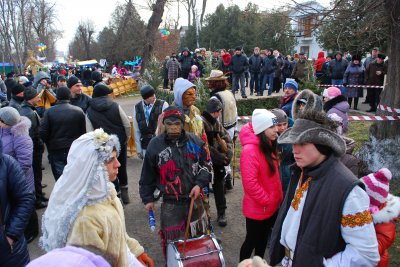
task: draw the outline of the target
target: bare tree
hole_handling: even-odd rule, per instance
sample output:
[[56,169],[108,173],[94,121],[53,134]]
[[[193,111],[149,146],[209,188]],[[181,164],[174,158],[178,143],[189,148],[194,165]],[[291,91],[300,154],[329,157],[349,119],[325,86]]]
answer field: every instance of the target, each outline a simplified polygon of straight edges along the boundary
[[146,41],[143,52],[142,63],[142,70],[143,72],[152,55],[155,39],[159,27],[162,21],[162,17],[164,12],[164,8],[167,2],[167,0],[156,0],[156,1],[152,6],[152,14],[148,22],[146,32]]
[[203,26],[204,16],[206,8],[207,0],[203,0],[202,3],[202,9],[200,17],[200,26]]

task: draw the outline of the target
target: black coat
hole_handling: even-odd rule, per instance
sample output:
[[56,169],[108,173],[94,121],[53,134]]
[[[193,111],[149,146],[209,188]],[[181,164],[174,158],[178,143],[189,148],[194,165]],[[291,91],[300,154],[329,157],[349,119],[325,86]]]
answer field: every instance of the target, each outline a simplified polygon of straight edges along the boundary
[[241,74],[245,72],[248,68],[248,62],[247,57],[241,54],[242,55],[233,55],[231,58],[229,65],[229,69],[235,74]]
[[31,126],[29,130],[29,134],[32,139],[34,147],[34,150],[43,150],[43,142],[40,137],[40,119],[35,107],[29,103],[25,101],[21,103],[20,115],[24,116],[30,119],[31,123]]
[[49,152],[62,149],[69,149],[73,141],[80,137],[82,135],[86,133],[85,116],[81,108],[71,105],[68,100],[62,100],[57,102],[57,104],[46,111],[43,118],[40,128],[40,135],[42,139],[46,144]]
[[253,54],[249,59],[249,71],[252,73],[259,73],[261,69],[261,65],[263,60],[261,56]]
[[72,105],[80,107],[85,113],[90,105],[92,98],[84,93],[81,93],[79,96],[78,94],[76,98],[71,98],[70,103]]
[[185,71],[190,71],[192,66],[193,64],[194,66],[196,62],[192,56],[192,55],[185,56],[182,54],[178,59],[178,61],[181,65],[181,69]]
[[[18,267],[27,265],[29,261],[29,256],[26,241],[24,235],[24,231],[31,215],[34,210],[34,203],[35,199],[34,192],[29,187],[23,171],[17,161],[10,156],[2,153],[2,144],[0,141],[0,214],[1,212],[0,221],[0,265]],[[12,253],[8,242],[6,236],[14,240],[13,249]]]

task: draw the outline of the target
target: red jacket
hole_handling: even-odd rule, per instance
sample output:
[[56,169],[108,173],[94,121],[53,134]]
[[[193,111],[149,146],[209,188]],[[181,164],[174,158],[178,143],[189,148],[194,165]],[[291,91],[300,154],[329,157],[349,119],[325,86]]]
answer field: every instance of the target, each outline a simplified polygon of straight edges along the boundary
[[394,222],[397,221],[400,211],[400,198],[389,194],[386,204],[382,209],[372,215],[374,221],[375,227],[378,243],[380,256],[381,258],[379,263],[376,267],[389,267],[389,259],[388,248],[394,243],[396,234],[396,226]]
[[314,68],[316,72],[320,72],[322,71],[322,67],[324,63],[326,60],[324,56],[324,52],[322,51],[318,53],[318,57],[314,64]]
[[263,220],[268,218],[276,213],[282,201],[283,195],[281,183],[279,175],[278,164],[278,160],[274,161],[275,169],[275,173],[272,173],[263,154],[259,148],[259,139],[254,133],[251,123],[247,123],[242,129],[239,135],[241,144],[243,146],[240,158],[240,166],[242,178],[242,182],[244,189],[243,205],[242,209],[245,217],[255,220]]

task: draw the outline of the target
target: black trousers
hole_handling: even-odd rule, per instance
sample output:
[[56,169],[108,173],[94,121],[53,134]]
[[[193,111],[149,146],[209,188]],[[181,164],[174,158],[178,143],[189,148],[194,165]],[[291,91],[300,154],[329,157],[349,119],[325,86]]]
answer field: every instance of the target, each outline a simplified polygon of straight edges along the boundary
[[213,188],[216,207],[218,214],[224,214],[225,211],[227,207],[226,206],[225,189],[224,191],[225,184],[224,180],[225,176],[225,171],[224,167],[214,167],[214,182],[212,186]]
[[123,144],[121,144],[121,149],[120,153],[118,157],[118,161],[119,161],[121,165],[118,170],[118,176],[119,184],[122,186],[126,186],[128,185],[127,168],[127,143]]
[[266,249],[269,237],[276,219],[277,213],[276,213],[271,217],[264,220],[255,220],[246,218],[246,237],[244,242],[241,247],[240,254],[240,261],[250,258],[254,249],[254,254],[264,259],[264,254]]
[[383,89],[381,88],[371,88],[369,101],[371,108],[371,109],[376,111],[377,107],[380,102],[380,95]]
[[34,176],[35,191],[36,195],[36,199],[39,200],[41,197],[43,193],[42,192],[42,161],[43,149],[38,147],[34,146],[32,161],[32,165]]

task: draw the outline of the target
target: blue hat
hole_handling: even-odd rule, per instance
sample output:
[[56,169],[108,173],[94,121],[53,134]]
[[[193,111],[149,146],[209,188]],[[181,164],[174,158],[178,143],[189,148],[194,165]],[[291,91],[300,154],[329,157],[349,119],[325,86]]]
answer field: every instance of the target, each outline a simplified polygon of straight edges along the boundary
[[295,90],[296,93],[298,90],[298,85],[296,81],[294,80],[289,80],[284,84],[284,88],[286,88],[287,87],[292,89]]

